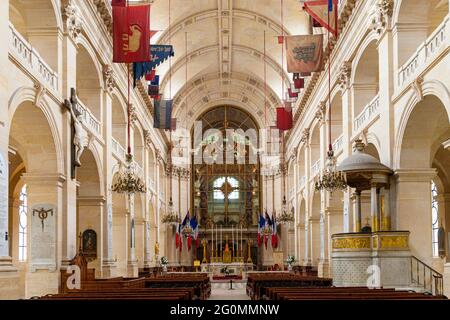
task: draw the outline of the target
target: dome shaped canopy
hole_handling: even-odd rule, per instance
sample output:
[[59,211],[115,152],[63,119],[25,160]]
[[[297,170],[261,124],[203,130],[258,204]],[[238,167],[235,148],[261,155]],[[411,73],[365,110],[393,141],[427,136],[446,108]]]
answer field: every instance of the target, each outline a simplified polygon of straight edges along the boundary
[[338,166],[338,170],[348,174],[349,173],[382,173],[391,174],[392,170],[388,167],[382,164],[379,160],[372,156],[364,152],[365,144],[360,140],[355,140],[354,150],[355,150],[353,154],[342,161],[340,165]]

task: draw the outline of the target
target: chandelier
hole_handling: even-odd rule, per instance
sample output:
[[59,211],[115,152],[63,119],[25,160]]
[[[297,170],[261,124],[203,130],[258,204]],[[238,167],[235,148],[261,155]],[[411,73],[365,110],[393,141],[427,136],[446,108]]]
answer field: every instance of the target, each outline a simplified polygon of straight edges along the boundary
[[315,182],[315,190],[318,191],[325,190],[331,193],[337,190],[342,190],[347,188],[347,183],[345,174],[341,171],[338,171],[336,167],[336,159],[334,156],[334,151],[330,148],[328,155],[326,167],[322,172],[319,179]]
[[129,195],[137,193],[146,193],[146,188],[145,184],[143,180],[140,176],[135,163],[133,161],[133,157],[129,152],[126,156],[125,164],[120,163],[119,169],[117,173],[114,177],[112,183],[111,190],[118,193],[126,193]]
[[294,216],[292,212],[288,211],[286,201],[286,197],[283,197],[283,200],[281,209],[281,213],[279,217],[277,217],[277,221],[281,224],[287,224],[293,222],[294,222]]
[[181,220],[174,208],[172,198],[170,198],[168,206],[168,210],[164,216],[162,218],[162,222],[165,224],[171,225],[175,225],[181,222]]

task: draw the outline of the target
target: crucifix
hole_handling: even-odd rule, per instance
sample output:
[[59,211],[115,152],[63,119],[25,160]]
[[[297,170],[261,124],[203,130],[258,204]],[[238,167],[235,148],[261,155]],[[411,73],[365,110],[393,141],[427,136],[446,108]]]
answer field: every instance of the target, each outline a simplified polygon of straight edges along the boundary
[[83,121],[83,116],[77,109],[78,101],[75,88],[71,88],[71,93],[70,100],[65,99],[64,103],[64,107],[70,112],[71,118],[71,128],[72,126],[71,135],[72,144],[71,149],[71,176],[73,180],[75,177],[75,168],[81,166],[80,159],[82,153],[84,149],[84,142],[86,139],[86,133],[82,125]]
[[228,223],[228,207],[229,195],[236,190],[240,189],[238,187],[234,187],[228,182],[228,178],[226,178],[225,181],[220,188],[218,188],[223,194],[224,195],[225,209],[225,215],[224,222],[227,223]]
[[39,219],[41,220],[42,232],[44,232],[44,222],[48,217],[49,212],[53,217],[53,209],[50,209],[46,210],[43,208],[39,209],[33,209],[33,214],[32,212],[33,217],[36,213],[37,214]]

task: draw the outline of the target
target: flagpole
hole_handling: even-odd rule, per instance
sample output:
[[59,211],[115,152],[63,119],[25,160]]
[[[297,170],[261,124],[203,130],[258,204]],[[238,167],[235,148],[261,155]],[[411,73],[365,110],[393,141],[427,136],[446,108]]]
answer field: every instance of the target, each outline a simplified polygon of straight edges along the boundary
[[241,239],[240,243],[241,241],[240,248],[240,256],[242,259],[243,262],[243,245],[242,247],[243,243],[243,240],[242,235],[243,237],[242,231],[243,227],[242,229],[242,223],[241,226]]
[[234,249],[234,227],[232,224],[232,231],[231,229],[232,235],[232,261],[234,256],[235,256]]

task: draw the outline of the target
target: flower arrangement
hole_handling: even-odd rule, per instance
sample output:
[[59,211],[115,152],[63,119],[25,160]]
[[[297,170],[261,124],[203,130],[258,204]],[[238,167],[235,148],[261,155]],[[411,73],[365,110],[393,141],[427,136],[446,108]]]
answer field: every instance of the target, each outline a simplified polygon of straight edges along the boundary
[[290,265],[295,262],[295,257],[293,255],[289,255],[286,260],[286,262]]
[[168,260],[164,255],[162,258],[161,256],[160,263],[162,266],[166,266],[168,264]]

